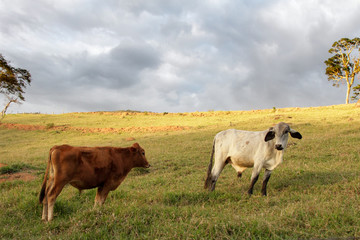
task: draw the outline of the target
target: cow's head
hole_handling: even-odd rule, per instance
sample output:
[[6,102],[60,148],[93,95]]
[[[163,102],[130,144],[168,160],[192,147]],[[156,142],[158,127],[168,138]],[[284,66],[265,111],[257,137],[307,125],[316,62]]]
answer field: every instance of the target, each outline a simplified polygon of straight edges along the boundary
[[292,129],[291,129],[289,125],[283,122],[281,122],[272,127],[270,127],[265,137],[265,142],[275,139],[275,148],[280,151],[286,148],[288,140],[288,132],[294,138],[302,139],[302,135],[298,132]]
[[137,143],[134,143],[130,149],[133,154],[134,158],[133,160],[135,165],[135,167],[140,167],[149,168],[150,166],[146,158],[144,149],[140,147],[141,146]]

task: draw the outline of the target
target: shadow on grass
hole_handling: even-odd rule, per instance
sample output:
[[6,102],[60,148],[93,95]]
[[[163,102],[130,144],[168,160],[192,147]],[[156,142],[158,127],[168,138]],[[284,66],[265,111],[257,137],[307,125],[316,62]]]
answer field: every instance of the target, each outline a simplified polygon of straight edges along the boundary
[[[277,179],[270,183],[269,187],[279,191],[297,191],[302,192],[311,188],[316,187],[327,186],[355,180],[358,175],[356,171],[339,172],[313,171],[311,172],[305,172],[284,176],[276,176]],[[163,203],[170,206],[185,206],[189,205],[218,204],[226,201],[237,202],[249,199],[245,191],[243,194],[234,194],[234,192],[223,192],[219,191],[209,192],[204,190],[200,192],[165,192],[163,195]],[[261,186],[260,180],[257,187],[258,188],[262,187]]]
[[309,187],[323,186],[336,184],[345,181],[350,181],[354,179],[357,175],[356,171],[338,172],[314,171],[310,172],[305,172],[299,173],[295,175],[289,176],[284,176],[278,179],[272,184],[274,189],[281,190],[286,189],[290,187],[298,190],[302,190],[309,189]]
[[220,202],[229,200],[234,202],[239,201],[245,197],[240,195],[235,195],[231,193],[227,193],[216,191],[218,192],[209,192],[205,191],[203,192],[178,192],[180,193],[172,192],[168,192],[164,193],[163,200],[163,201],[166,205],[175,206],[197,205],[201,205],[205,203],[208,204],[212,204],[216,203],[217,204]]
[[57,201],[55,202],[54,211],[54,218],[57,218],[62,219],[67,218],[72,215],[76,213],[77,209],[77,208],[75,205],[68,201]]

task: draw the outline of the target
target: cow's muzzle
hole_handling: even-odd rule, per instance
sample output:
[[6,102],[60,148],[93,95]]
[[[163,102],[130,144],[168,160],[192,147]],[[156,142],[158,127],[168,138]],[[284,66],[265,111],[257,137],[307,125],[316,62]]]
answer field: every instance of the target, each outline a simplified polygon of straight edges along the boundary
[[279,151],[284,149],[282,145],[280,144],[276,144],[275,147],[275,149],[279,150]]

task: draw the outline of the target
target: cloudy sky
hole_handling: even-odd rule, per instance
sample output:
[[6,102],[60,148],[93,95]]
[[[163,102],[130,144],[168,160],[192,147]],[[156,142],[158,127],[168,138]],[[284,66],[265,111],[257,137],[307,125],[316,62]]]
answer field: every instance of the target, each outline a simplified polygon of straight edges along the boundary
[[[243,110],[291,107],[304,107],[340,104],[345,102],[345,87],[336,88],[326,79],[324,61],[330,56],[328,51],[333,42],[343,37],[353,38],[360,36],[360,0],[209,0],[205,1],[187,0],[106,0],[102,1],[86,0],[35,0],[0,0],[0,52],[13,66],[29,69],[33,80],[25,95],[26,101],[21,105],[12,105],[7,112],[31,112],[52,113],[127,110],[135,110],[161,112],[183,112],[217,110]],[[0,98],[2,107],[6,100]]]

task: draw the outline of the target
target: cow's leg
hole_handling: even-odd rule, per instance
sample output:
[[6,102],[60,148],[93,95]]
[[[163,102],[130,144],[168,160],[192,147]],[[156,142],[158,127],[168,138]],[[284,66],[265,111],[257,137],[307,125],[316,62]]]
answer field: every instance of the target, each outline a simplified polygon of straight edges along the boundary
[[210,181],[211,181],[210,184],[209,190],[212,191],[216,190],[215,189],[216,182],[219,177],[220,174],[228,161],[229,160],[223,159],[225,158],[221,155],[223,154],[216,154],[215,152],[215,160],[214,165],[211,172]]
[[[248,191],[248,194],[251,196],[253,194],[253,190],[254,186],[258,179],[260,172],[262,168],[262,165],[260,164],[255,164],[252,172],[251,181]],[[257,162],[259,161],[254,161]]]
[[56,179],[52,185],[50,189],[49,187],[49,191],[47,195],[48,209],[48,219],[46,220],[51,221],[53,218],[53,210],[56,199],[58,195],[59,195],[66,183],[65,181],[60,181]]
[[47,215],[48,211],[47,198],[45,197],[43,204],[42,219],[42,220],[46,221],[48,216]]
[[47,182],[47,185],[45,190],[45,194],[42,204],[43,202],[43,209],[42,216],[42,220],[47,221],[48,219],[48,196],[49,192],[52,187],[54,183],[54,180],[52,176],[50,176]]
[[49,178],[49,180],[46,187],[45,191],[45,195],[42,203],[43,204],[42,219],[42,220],[47,221],[48,215],[48,201],[47,197],[49,188],[49,186],[51,183]]
[[263,183],[261,191],[262,195],[265,196],[267,195],[267,184],[270,178],[272,171],[267,169],[265,171]]
[[98,187],[95,199],[95,201],[94,208],[96,205],[100,205],[101,206],[105,201],[110,190],[107,188],[103,186],[102,187]]
[[48,215],[48,206],[47,193],[48,191],[46,190],[44,199],[43,200],[43,207],[42,216],[42,220],[47,221]]

